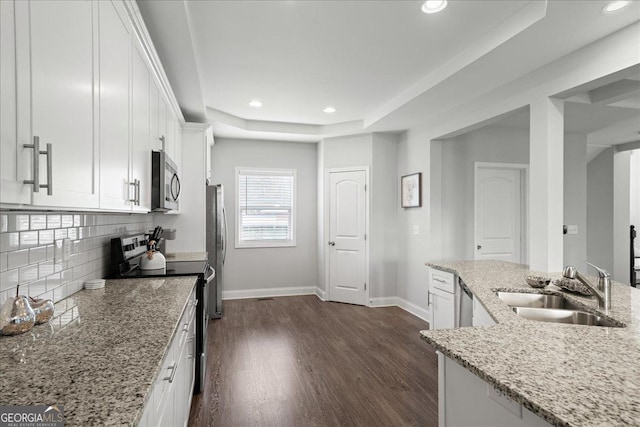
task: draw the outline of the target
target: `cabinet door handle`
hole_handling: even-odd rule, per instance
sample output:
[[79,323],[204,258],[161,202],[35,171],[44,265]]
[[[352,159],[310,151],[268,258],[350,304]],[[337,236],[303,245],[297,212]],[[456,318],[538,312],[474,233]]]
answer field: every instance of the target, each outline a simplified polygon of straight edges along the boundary
[[23,144],[23,148],[29,148],[33,149],[33,154],[32,158],[33,162],[33,178],[30,180],[24,180],[23,183],[28,184],[33,186],[33,192],[39,192],[40,187],[39,180],[39,162],[40,144],[38,136],[33,136],[33,144]]
[[[47,195],[52,195],[53,186],[52,185],[52,144],[47,143],[45,152],[40,150],[40,141],[38,136],[33,136],[33,144],[23,144],[24,148],[33,148],[33,180],[24,180],[22,183],[32,185],[34,192],[39,192],[40,188],[47,188]],[[40,171],[39,156],[42,155],[47,155],[47,185],[40,185]]]
[[441,283],[445,283],[445,280],[440,279],[436,277],[432,277],[433,280]]
[[129,183],[129,187],[133,187],[134,195],[132,199],[127,200],[135,205],[136,203],[136,184],[137,180],[134,179],[134,181]]
[[171,383],[173,382],[177,371],[177,363],[174,362],[174,363],[166,369],[170,369],[172,371],[170,375],[168,377],[164,377],[163,380],[165,380]]
[[135,182],[135,195],[136,203],[135,201],[136,206],[140,206],[140,180],[136,179]]

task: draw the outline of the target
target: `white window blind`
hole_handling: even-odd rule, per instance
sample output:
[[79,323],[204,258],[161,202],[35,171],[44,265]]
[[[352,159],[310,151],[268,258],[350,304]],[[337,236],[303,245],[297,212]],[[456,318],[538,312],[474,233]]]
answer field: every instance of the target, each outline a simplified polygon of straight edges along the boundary
[[236,243],[237,247],[288,246],[295,245],[295,219],[294,204],[295,170],[251,170],[239,168],[237,172],[237,191],[238,209],[237,222],[238,226]]

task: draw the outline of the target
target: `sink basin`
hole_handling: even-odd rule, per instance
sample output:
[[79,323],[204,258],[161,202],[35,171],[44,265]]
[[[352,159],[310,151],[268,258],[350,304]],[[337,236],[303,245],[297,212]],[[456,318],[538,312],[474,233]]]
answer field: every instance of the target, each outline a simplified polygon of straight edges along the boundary
[[547,322],[572,324],[579,325],[601,326],[608,327],[623,327],[621,325],[611,322],[598,315],[578,310],[557,309],[543,308],[519,307],[512,307],[518,316],[531,320]]
[[560,295],[550,295],[535,293],[502,292],[497,292],[497,296],[508,305],[512,307],[544,308],[553,309],[558,309],[569,308],[574,309],[579,307]]

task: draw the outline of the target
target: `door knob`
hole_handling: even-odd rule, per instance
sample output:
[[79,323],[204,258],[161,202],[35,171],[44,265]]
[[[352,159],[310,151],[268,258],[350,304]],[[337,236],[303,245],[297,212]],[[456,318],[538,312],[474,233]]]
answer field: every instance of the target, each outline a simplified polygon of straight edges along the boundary
[[330,241],[327,243],[331,246],[335,246],[335,241]]
[[477,249],[480,250],[482,249],[482,246],[481,245],[477,245]]

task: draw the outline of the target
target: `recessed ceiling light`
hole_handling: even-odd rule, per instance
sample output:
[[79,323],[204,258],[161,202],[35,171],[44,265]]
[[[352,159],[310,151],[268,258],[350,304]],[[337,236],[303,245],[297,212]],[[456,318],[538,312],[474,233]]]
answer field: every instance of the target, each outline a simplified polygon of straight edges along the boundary
[[259,108],[263,105],[261,101],[259,100],[251,100],[249,103],[250,106],[255,108]]
[[443,10],[447,5],[447,0],[427,0],[422,6],[422,11],[425,13],[430,14],[439,12]]
[[615,1],[612,1],[607,4],[604,9],[604,13],[605,12],[609,13],[618,11],[623,8],[630,4],[632,2],[625,0],[619,0]]
[[331,106],[327,106],[327,107],[323,109],[323,112],[330,114],[337,112],[335,108]]

